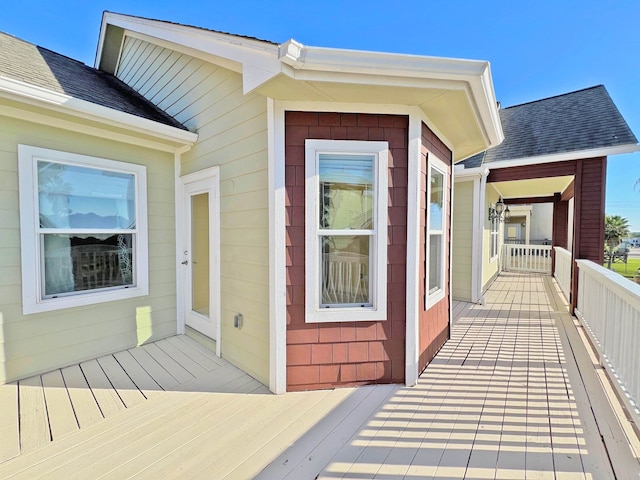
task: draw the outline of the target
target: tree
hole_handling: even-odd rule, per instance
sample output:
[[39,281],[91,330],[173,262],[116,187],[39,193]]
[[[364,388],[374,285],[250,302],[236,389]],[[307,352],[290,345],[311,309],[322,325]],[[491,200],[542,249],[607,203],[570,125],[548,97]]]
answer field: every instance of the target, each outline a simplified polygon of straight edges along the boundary
[[629,223],[627,219],[618,215],[605,215],[605,243],[609,250],[608,261],[608,269],[611,269],[611,264],[613,260],[614,253],[613,249],[619,244],[621,239],[629,235]]

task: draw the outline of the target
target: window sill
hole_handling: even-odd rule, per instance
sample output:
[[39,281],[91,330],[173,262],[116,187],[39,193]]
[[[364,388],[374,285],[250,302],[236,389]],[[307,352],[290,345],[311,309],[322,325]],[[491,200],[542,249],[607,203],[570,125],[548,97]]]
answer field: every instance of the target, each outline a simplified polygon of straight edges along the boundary
[[387,317],[386,307],[384,310],[371,308],[327,308],[322,310],[308,309],[305,313],[305,323],[328,323],[339,322],[362,321],[385,321]]
[[148,290],[141,287],[131,287],[116,290],[82,294],[47,299],[39,301],[32,299],[23,298],[23,315],[59,310],[121,300],[148,295]]
[[445,298],[445,293],[443,289],[441,289],[431,294],[427,297],[426,306],[425,310],[428,310]]

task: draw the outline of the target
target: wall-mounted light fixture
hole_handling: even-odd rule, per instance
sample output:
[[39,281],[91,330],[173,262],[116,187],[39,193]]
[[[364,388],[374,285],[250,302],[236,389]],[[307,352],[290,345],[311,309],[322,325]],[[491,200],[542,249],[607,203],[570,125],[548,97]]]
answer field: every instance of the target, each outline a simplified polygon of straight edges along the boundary
[[506,208],[501,196],[500,196],[496,204],[489,204],[489,210],[488,215],[489,221],[491,221],[498,219],[501,223],[503,220],[508,221],[510,218],[510,211],[508,205]]

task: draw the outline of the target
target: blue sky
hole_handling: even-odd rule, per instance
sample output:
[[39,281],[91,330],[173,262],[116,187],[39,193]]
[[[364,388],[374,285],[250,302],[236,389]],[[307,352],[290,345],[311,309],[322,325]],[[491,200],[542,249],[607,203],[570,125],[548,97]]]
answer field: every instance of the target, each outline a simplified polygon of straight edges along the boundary
[[[282,42],[292,38],[309,45],[488,60],[491,64],[496,96],[505,107],[600,84],[604,84],[636,136],[640,137],[640,36],[637,23],[640,18],[640,2],[633,0],[606,2],[599,0],[540,0],[533,2],[506,0],[401,0],[393,2],[387,0],[259,1],[240,0],[224,1],[171,2],[142,0],[71,1],[4,0],[0,15],[0,30],[93,65],[101,18],[103,10],[167,20]],[[628,217],[634,230],[640,231],[640,188],[634,191],[634,181],[640,177],[640,153],[609,157],[607,187],[607,213]]]

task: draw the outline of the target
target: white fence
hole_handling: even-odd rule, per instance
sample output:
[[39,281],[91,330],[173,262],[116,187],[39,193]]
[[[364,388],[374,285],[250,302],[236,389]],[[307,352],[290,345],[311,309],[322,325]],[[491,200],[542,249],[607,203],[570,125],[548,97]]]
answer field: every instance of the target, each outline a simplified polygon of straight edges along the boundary
[[554,276],[560,287],[567,301],[569,302],[572,277],[572,253],[565,249],[560,247],[554,247],[555,253],[555,267]]
[[615,379],[616,386],[635,422],[640,426],[640,413],[638,409],[638,403],[640,399],[640,329],[640,286],[609,270],[588,260],[576,260],[579,270],[578,293],[578,304],[575,312],[591,338],[599,353],[601,364],[609,371],[611,378]]
[[543,273],[551,274],[551,246],[543,245],[523,245],[505,244],[503,248],[503,270],[508,271]]

